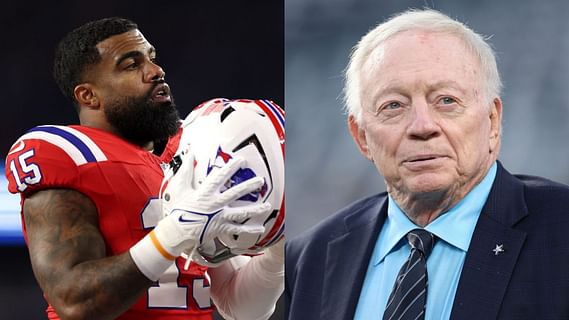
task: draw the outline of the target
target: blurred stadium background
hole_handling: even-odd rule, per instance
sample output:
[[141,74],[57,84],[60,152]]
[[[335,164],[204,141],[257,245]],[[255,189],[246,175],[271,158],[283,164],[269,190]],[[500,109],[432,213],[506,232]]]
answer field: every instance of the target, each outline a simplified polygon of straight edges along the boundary
[[[269,1],[258,0],[238,1],[122,1],[100,0],[95,2],[65,1],[52,2],[40,1],[13,1],[3,4],[0,14],[0,37],[2,44],[0,64],[1,75],[2,105],[0,113],[0,156],[2,164],[11,144],[31,127],[43,124],[72,124],[78,121],[72,104],[63,97],[51,77],[53,51],[57,42],[67,32],[88,21],[110,16],[120,16],[129,18],[136,22],[147,39],[157,48],[159,63],[167,73],[166,78],[171,87],[181,114],[183,118],[195,105],[214,97],[263,99],[270,99],[283,107],[284,55],[284,13],[283,0]],[[0,252],[4,259],[0,266],[0,306],[3,319],[45,319],[45,302],[32,274],[27,251],[20,230],[19,197],[7,193],[3,164],[0,182]],[[282,307],[272,319],[282,319]]]

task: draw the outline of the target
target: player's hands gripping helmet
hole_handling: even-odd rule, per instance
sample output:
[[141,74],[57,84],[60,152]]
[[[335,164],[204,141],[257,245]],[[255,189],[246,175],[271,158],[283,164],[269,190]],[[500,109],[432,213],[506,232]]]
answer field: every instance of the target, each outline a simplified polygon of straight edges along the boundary
[[262,234],[221,235],[213,240],[200,245],[192,257],[197,262],[205,265],[212,266],[235,255],[244,254],[254,254],[275,243],[284,235],[284,144],[285,140],[284,123],[284,110],[269,100],[232,100],[217,98],[206,102],[198,106],[183,122],[183,132],[179,145],[189,145],[195,157],[196,165],[194,173],[194,183],[201,184],[207,176],[234,157],[240,157],[246,160],[247,166],[237,171],[226,184],[228,188],[254,177],[264,177],[265,183],[257,192],[249,193],[228,205],[236,207],[250,204],[267,202],[272,205],[273,210],[265,215],[260,215],[239,222],[245,225],[263,225],[266,231]]
[[220,235],[230,236],[237,235],[261,235],[265,230],[263,225],[247,225],[236,222],[253,218],[258,215],[267,216],[272,210],[270,203],[251,203],[245,206],[235,207],[228,206],[236,200],[262,188],[265,183],[263,177],[254,177],[228,188],[227,181],[239,171],[246,167],[246,159],[234,157],[218,170],[212,171],[202,183],[197,185],[193,185],[194,165],[194,156],[189,147],[185,150],[183,150],[173,158],[180,164],[166,171],[160,195],[162,202],[163,217],[154,230],[156,235],[162,239],[162,245],[168,248],[177,256],[183,251],[191,252],[194,247],[208,242]]

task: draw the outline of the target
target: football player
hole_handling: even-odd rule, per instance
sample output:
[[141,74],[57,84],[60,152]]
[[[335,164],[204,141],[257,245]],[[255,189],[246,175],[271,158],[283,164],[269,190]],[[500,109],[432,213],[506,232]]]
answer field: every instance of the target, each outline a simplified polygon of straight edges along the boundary
[[[47,314],[49,319],[211,319],[213,310],[210,295],[222,315],[234,319],[267,319],[283,289],[283,264],[282,241],[254,258],[238,256],[217,264],[214,269],[192,263],[186,268],[180,254],[193,252],[204,243],[220,237],[258,236],[266,231],[261,223],[239,223],[235,221],[254,221],[274,209],[266,203],[256,202],[236,207],[227,205],[261,188],[265,183],[262,177],[253,177],[227,188],[226,182],[248,164],[243,158],[235,157],[207,176],[198,186],[190,185],[194,171],[192,150],[185,150],[179,157],[184,160],[163,190],[164,199],[159,198],[163,177],[163,165],[170,162],[180,137],[179,117],[163,70],[156,63],[156,50],[144,37],[134,22],[120,18],[108,18],[84,24],[64,37],[56,50],[54,76],[63,93],[73,101],[79,115],[80,125],[64,126],[47,125],[33,128],[14,143],[7,156],[6,171],[10,192],[21,194],[24,232],[35,276],[49,304]],[[160,157],[150,152],[158,144],[170,139],[170,143]]]

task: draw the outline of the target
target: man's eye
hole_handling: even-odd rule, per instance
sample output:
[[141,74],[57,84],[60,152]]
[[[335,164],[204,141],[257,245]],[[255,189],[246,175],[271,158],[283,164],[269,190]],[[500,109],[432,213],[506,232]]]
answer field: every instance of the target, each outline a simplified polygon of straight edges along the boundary
[[398,102],[392,101],[394,102],[390,102],[383,107],[383,109],[390,110],[397,109],[401,107],[401,104]]
[[400,113],[401,109],[402,111],[404,106],[401,102],[394,101],[390,101],[383,104],[379,106],[380,107],[376,110],[375,115],[378,116],[381,114],[390,115],[394,115]]
[[444,97],[439,101],[443,104],[451,104],[456,103],[456,100],[454,98],[450,97]]

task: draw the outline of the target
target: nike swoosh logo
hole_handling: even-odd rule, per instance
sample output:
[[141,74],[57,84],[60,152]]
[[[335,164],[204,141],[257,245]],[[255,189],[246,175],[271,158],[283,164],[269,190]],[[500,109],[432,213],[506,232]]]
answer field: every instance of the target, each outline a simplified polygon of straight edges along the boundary
[[181,216],[179,218],[180,223],[181,222],[201,222],[201,220],[185,219]]
[[24,149],[25,145],[26,144],[22,141],[20,141],[18,145],[9,151],[8,155],[18,152]]

